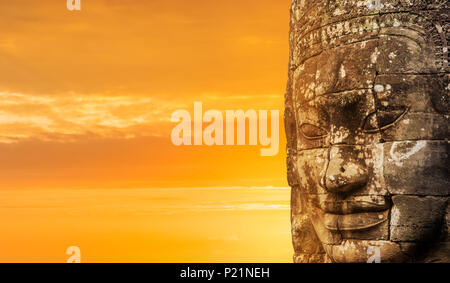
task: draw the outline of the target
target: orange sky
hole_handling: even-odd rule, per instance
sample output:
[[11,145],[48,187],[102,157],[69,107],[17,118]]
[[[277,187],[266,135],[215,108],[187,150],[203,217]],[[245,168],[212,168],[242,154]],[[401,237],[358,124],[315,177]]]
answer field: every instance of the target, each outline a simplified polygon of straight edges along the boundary
[[165,262],[246,261],[269,262],[290,261],[292,252],[289,228],[289,192],[286,188],[285,144],[282,117],[280,123],[280,153],[273,157],[260,157],[260,146],[176,147],[170,141],[170,132],[176,124],[169,122],[172,112],[179,109],[193,110],[194,101],[203,102],[203,110],[277,110],[282,114],[288,67],[288,37],[290,0],[82,0],[82,12],[71,12],[66,9],[66,0],[32,1],[28,0],[0,1],[0,221],[3,231],[0,237],[0,261],[65,262],[65,249],[73,244],[81,247],[84,262],[123,261]]
[[193,109],[193,101],[202,101],[204,109],[282,109],[287,74],[288,46],[289,0],[210,0],[174,1],[108,0],[82,1],[82,12],[69,12],[63,0],[32,1],[17,0],[13,1],[0,1],[0,67],[0,177],[3,187],[30,187],[169,186],[265,185],[285,186],[284,137],[281,123],[280,136],[280,154],[275,157],[259,157],[259,148],[240,147],[225,147],[175,148],[169,140],[170,132],[175,125],[168,120],[175,109]]

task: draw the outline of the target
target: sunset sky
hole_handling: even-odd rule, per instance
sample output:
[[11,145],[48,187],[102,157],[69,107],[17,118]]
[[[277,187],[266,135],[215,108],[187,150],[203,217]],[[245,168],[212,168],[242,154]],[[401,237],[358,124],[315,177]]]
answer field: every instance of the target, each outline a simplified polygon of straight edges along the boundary
[[[28,0],[0,1],[0,170],[1,218],[5,231],[0,238],[0,261],[63,261],[66,256],[60,249],[79,239],[81,247],[91,247],[90,261],[210,261],[225,260],[290,261],[288,194],[286,176],[283,124],[280,124],[280,153],[273,157],[260,157],[260,147],[241,146],[209,147],[175,147],[170,140],[170,133],[175,124],[170,121],[171,113],[179,108],[193,111],[194,101],[202,102],[204,109],[233,110],[279,110],[282,114],[288,67],[288,40],[290,0],[82,0],[82,11],[68,12],[65,0],[32,1]],[[223,207],[224,203],[232,202],[233,214],[210,212],[210,219],[203,219],[197,208]],[[228,254],[212,254],[209,239],[217,239],[223,245],[233,241]],[[154,254],[137,246],[149,240],[165,239]],[[221,188],[225,187],[243,188],[231,194],[220,189],[215,193],[198,193],[199,188]],[[263,241],[272,241],[272,252],[254,254],[268,244]],[[158,205],[174,210],[174,217],[157,210]],[[210,230],[217,226],[217,221],[224,221],[217,233],[225,234],[218,238]],[[150,232],[143,226],[150,218],[155,224]],[[117,251],[111,251],[104,243],[114,243]],[[190,245],[176,235],[184,232]],[[153,189],[147,196],[139,189]],[[183,256],[177,247],[187,248]],[[236,232],[227,236],[223,229]],[[247,244],[259,237],[253,246]],[[146,214],[146,206],[153,211]]]

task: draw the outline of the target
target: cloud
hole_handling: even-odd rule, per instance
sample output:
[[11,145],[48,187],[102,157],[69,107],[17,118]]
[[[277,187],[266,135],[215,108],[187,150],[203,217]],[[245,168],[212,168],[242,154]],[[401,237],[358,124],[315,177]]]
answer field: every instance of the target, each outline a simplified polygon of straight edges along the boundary
[[0,93],[0,142],[9,143],[31,138],[46,139],[59,135],[72,136],[86,135],[88,134],[106,138],[111,137],[128,138],[141,135],[148,136],[158,136],[164,133],[161,125],[169,123],[171,111],[182,105],[173,102],[159,100],[155,98],[146,98],[129,96],[111,97],[98,95],[88,96],[83,96],[72,94],[61,96],[38,96],[15,93]]

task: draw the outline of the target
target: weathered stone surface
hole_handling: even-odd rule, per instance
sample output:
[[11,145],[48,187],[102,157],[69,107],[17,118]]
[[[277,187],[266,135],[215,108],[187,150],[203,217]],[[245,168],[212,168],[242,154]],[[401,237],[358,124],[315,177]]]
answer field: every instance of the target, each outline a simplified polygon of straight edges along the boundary
[[297,169],[297,136],[295,116],[294,111],[292,107],[293,103],[292,102],[292,96],[286,96],[286,103],[285,101],[286,106],[284,115],[286,136],[287,163],[288,180],[288,184],[292,187],[296,187],[299,183]]
[[292,217],[292,227],[293,241],[294,249],[296,253],[307,254],[311,254],[324,253],[322,246],[318,243],[318,239],[315,235],[314,229],[309,219],[303,215],[296,215]]
[[450,164],[449,151],[450,143],[446,141],[403,141],[405,142],[384,143],[384,159],[383,166],[384,178],[387,190],[392,194],[397,195],[443,196],[448,196],[450,192]]
[[422,259],[420,260],[426,263],[448,263],[450,260],[450,243],[448,242],[441,242],[436,245],[431,247],[431,252]]
[[431,242],[440,237],[440,230],[444,221],[447,201],[447,197],[429,197],[407,196],[394,196],[392,199],[394,204],[392,210],[390,230],[391,230],[391,240],[397,242],[410,242],[414,241],[423,242]]
[[347,144],[355,145],[358,144],[369,144],[377,138],[373,135],[366,135],[362,124],[368,116],[375,111],[373,96],[370,91],[360,90],[359,91],[339,92],[341,93],[320,96],[313,100],[305,104],[298,105],[297,110],[297,121],[301,126],[297,128],[298,146],[298,150],[322,147],[329,147],[330,144],[340,144],[345,140]]
[[377,7],[367,1],[336,0],[330,1],[293,0],[291,14],[289,79],[287,84],[285,122],[287,141],[287,159],[288,181],[292,188],[292,231],[296,262],[367,262],[369,249],[379,248],[382,262],[425,262],[448,261],[448,214],[447,201],[450,194],[449,153],[450,121],[450,74],[448,53],[450,38],[450,8],[448,0],[381,0]]
[[296,253],[294,256],[294,263],[329,263],[331,262],[328,256],[325,252],[321,253],[309,254]]
[[327,256],[315,232],[310,219],[304,212],[302,208],[302,201],[299,187],[292,187],[291,198],[291,209],[292,237],[295,254],[294,258],[294,262],[324,262]]
[[333,262],[346,263],[366,263],[368,260],[368,247],[374,247],[379,249],[380,253],[380,262],[384,263],[408,261],[408,259],[405,252],[402,251],[399,244],[389,241],[375,241],[353,240],[346,240],[340,245],[325,245],[325,249],[328,255],[329,255]]
[[379,52],[377,60],[377,71],[381,74],[387,74],[391,73],[395,74],[422,73],[435,73],[439,71],[439,66],[437,65],[435,60],[430,60],[430,58],[435,58],[435,47],[424,40],[423,35],[416,31],[409,28],[402,29],[391,27],[381,29],[381,33],[379,43]]
[[445,223],[443,226],[442,233],[443,237],[443,241],[445,242],[449,242],[450,244],[450,234],[448,233],[450,230],[450,203],[448,202],[447,201],[447,206],[445,219]]
[[429,113],[445,115],[450,114],[448,88],[450,81],[450,75],[413,75],[399,74],[397,75],[378,75],[375,81],[376,105],[377,109],[392,110],[403,110],[407,106],[409,112],[416,113]]
[[414,113],[406,112],[406,113],[401,120],[394,120],[404,111],[392,111],[388,112],[384,111],[379,111],[377,117],[381,125],[388,124],[393,121],[397,121],[392,126],[384,130],[381,134],[381,138],[385,141],[421,140],[445,140],[450,134],[450,115],[444,115],[425,113]]

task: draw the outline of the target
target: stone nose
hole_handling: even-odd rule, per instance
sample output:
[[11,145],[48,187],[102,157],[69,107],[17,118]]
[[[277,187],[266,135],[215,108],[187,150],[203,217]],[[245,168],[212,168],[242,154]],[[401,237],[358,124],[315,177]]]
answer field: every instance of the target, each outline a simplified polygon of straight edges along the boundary
[[355,158],[356,153],[352,152],[351,148],[342,149],[338,148],[333,148],[330,152],[330,160],[324,178],[324,186],[329,192],[336,193],[345,193],[364,187],[368,181],[368,175],[367,170],[364,165],[364,160]]

